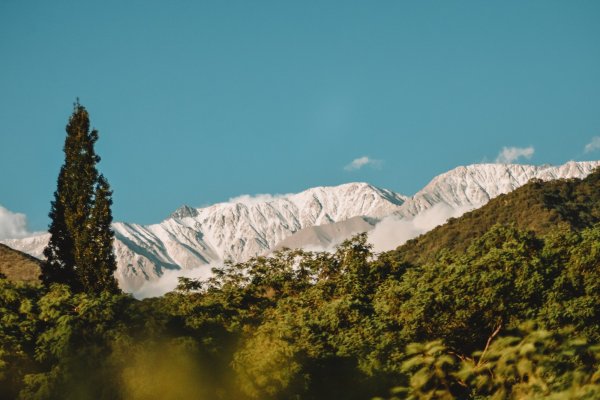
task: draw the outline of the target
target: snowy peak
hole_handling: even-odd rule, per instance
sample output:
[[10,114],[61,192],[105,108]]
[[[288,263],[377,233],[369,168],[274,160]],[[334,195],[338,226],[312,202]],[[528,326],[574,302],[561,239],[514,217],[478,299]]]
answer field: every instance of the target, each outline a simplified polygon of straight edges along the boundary
[[213,249],[220,259],[240,260],[262,253],[284,238],[301,229],[310,226],[327,224],[345,220],[357,216],[381,217],[399,210],[406,197],[390,191],[377,188],[365,183],[352,183],[333,187],[317,187],[295,194],[273,196],[269,195],[244,196],[208,207],[195,209],[181,208],[176,214],[175,221],[166,220],[159,225],[172,232],[178,225],[203,232],[203,240],[207,246]]
[[486,203],[491,199],[501,194],[505,194],[525,184],[534,178],[546,181],[555,179],[570,178],[584,178],[600,165],[600,161],[578,162],[572,161],[560,166],[542,166],[511,164],[476,164],[458,167],[436,177],[403,205],[400,215],[415,215],[436,204],[443,203],[452,207],[463,207],[467,206],[478,207]]
[[315,187],[296,194],[276,195],[261,194],[254,196],[245,195],[233,198],[226,202],[220,203],[207,207],[194,209],[188,206],[184,206],[173,212],[172,217],[182,219],[188,217],[199,217],[219,213],[231,213],[235,214],[246,213],[252,214],[259,210],[306,210],[305,216],[308,223],[325,220],[330,221],[341,219],[345,216],[349,218],[358,215],[368,215],[372,213],[381,213],[383,209],[402,205],[407,197],[385,189],[381,189],[366,183],[350,183],[342,185],[327,187]]
[[183,205],[172,213],[170,216],[170,218],[182,219],[188,217],[194,217],[198,215],[198,213],[196,209],[191,207],[187,205]]

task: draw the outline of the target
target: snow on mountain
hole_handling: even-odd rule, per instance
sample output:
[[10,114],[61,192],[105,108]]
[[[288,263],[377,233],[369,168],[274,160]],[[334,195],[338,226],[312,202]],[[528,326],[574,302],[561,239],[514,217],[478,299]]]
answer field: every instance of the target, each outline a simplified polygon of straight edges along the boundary
[[28,254],[39,259],[44,259],[43,251],[47,244],[50,238],[50,233],[42,233],[35,235],[18,239],[8,239],[0,240],[0,242],[10,247],[18,250]]
[[[393,218],[409,220],[438,204],[457,210],[479,207],[497,195],[511,191],[534,178],[549,180],[559,178],[583,178],[600,165],[600,161],[590,162],[570,162],[559,167],[504,164],[482,164],[456,168],[437,177],[411,198],[363,183],[351,183],[333,187],[317,187],[295,194],[274,196],[268,195],[238,197],[229,201],[202,208],[183,206],[161,223],[147,226],[127,223],[114,223],[115,239],[114,247],[118,265],[116,276],[122,289],[135,292],[144,282],[156,280],[169,271],[200,267],[225,260],[242,261],[288,244],[300,247],[307,241],[315,240],[336,243],[355,233],[361,226],[368,228],[378,220]],[[2,240],[7,245],[40,258],[48,239],[48,234],[21,239]],[[336,223],[334,227],[313,229],[311,227]],[[368,217],[361,222],[353,217]]]
[[175,211],[169,218],[158,224],[146,226],[122,223],[114,223],[116,241],[115,246],[118,262],[117,277],[123,289],[134,290],[146,280],[152,280],[161,276],[164,270],[179,269],[190,269],[225,260],[242,261],[266,252],[283,239],[305,227],[342,221],[358,215],[381,217],[396,212],[405,200],[404,196],[363,183],[352,183],[334,187],[318,187],[296,194],[278,196],[262,195],[254,197],[244,196],[203,208],[182,207]]
[[[317,187],[295,194],[277,196],[263,195],[254,197],[244,196],[203,208],[181,207],[161,223],[147,226],[118,222],[113,224],[115,235],[114,247],[118,265],[116,276],[122,289],[133,292],[147,280],[156,280],[167,270],[190,269],[225,260],[242,261],[266,252],[278,243],[295,232],[309,226],[327,224],[346,220],[356,216],[380,218],[399,210],[406,197],[388,190],[380,189],[365,183],[350,183],[334,187]],[[5,241],[7,245],[40,257],[48,239],[48,234],[38,237]]]
[[436,177],[421,190],[403,204],[398,212],[385,218],[370,231],[368,239],[374,246],[374,251],[385,251],[393,249],[409,240],[445,223],[449,217],[457,218],[466,212],[482,206],[498,195],[508,193],[535,178],[545,181],[567,178],[584,178],[600,165],[600,161],[580,162],[572,161],[560,166],[552,166],[548,165],[538,166],[514,164],[477,164],[458,167]]
[[[482,206],[498,195],[507,193],[523,185],[534,178],[546,181],[563,178],[583,178],[600,166],[600,160],[589,162],[569,162],[560,166],[538,166],[514,164],[477,164],[458,167],[434,178],[431,182],[401,205],[398,210],[377,223],[370,226],[365,225],[361,231],[370,233],[368,239],[374,246],[374,251],[385,251],[390,250],[419,235],[424,233],[445,222],[449,217],[459,217],[463,213]],[[337,230],[328,232],[325,239],[320,239],[322,235],[322,227],[316,226],[305,228],[286,239],[274,248],[288,247],[293,248],[313,249],[318,247],[317,243],[321,243],[321,248],[325,249],[350,237],[360,231],[343,221],[335,224]]]
[[600,166],[600,161],[578,162],[572,161],[560,166],[554,166],[546,165],[540,166],[513,164],[477,164],[459,167],[437,176],[427,185],[404,203],[398,215],[407,216],[414,216],[438,203],[442,203],[452,207],[480,207],[496,196],[507,193],[525,184],[534,178],[546,181],[564,178],[583,178],[588,175],[596,168]]

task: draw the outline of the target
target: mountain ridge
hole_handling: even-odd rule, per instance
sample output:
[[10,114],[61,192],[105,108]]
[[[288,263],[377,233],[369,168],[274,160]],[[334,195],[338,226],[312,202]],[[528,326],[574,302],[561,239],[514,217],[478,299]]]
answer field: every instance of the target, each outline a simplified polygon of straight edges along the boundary
[[[500,194],[507,193],[535,178],[545,180],[585,176],[600,165],[600,161],[571,162],[558,166],[538,166],[515,164],[474,164],[455,168],[435,177],[421,190],[410,197],[365,183],[349,183],[337,186],[324,186],[311,188],[296,194],[274,195],[242,196],[206,207],[196,208],[185,205],[177,209],[167,218],[160,223],[148,225],[120,222],[113,223],[116,238],[114,245],[118,263],[116,275],[120,285],[125,291],[134,291],[146,281],[159,279],[165,271],[203,267],[229,259],[236,262],[267,253],[284,241],[301,230],[334,223],[341,224],[337,230],[342,235],[357,232],[343,227],[343,222],[356,217],[364,217],[380,220],[385,218],[410,219],[440,203],[452,208],[478,208]],[[48,239],[48,234],[30,238],[1,241],[9,246],[39,257]],[[306,238],[323,237],[322,232],[303,233]],[[327,242],[341,241],[344,237],[334,237],[328,233]],[[302,240],[295,244],[302,247]]]
[[591,227],[600,222],[600,166],[591,173],[582,178],[559,179],[545,182],[541,180],[533,180],[509,193],[500,195],[492,199],[484,206],[466,213],[460,219],[453,219],[444,224],[433,229],[425,234],[412,239],[387,254],[403,262],[418,265],[433,261],[438,257],[440,250],[464,251],[476,240],[495,225],[512,225],[521,230],[533,232],[541,237],[561,226],[565,229],[577,231]]

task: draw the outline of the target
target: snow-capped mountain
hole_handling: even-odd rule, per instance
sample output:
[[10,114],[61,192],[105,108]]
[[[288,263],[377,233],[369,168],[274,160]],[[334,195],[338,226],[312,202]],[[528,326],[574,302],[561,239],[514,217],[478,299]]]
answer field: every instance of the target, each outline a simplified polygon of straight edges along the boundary
[[[600,166],[600,161],[592,162],[570,162],[560,166],[537,166],[514,164],[478,164],[458,167],[436,177],[425,187],[403,203],[397,211],[387,217],[384,223],[378,225],[376,221],[363,222],[358,226],[356,218],[325,226],[310,226],[295,233],[277,245],[276,249],[284,247],[311,249],[320,248],[324,249],[331,248],[359,232],[373,232],[368,239],[374,244],[377,251],[392,249],[402,244],[407,240],[444,223],[450,217],[458,217],[463,213],[482,206],[498,195],[507,193],[523,185],[534,178],[546,181],[563,178],[583,178]],[[395,229],[404,229],[408,232],[391,232]]]
[[[225,260],[242,261],[292,243],[299,248],[306,241],[324,240],[329,244],[341,241],[361,226],[369,228],[385,217],[412,218],[440,203],[453,209],[470,209],[479,207],[497,195],[511,191],[532,179],[583,178],[600,165],[600,161],[589,162],[570,162],[559,167],[504,164],[482,164],[459,167],[436,177],[426,186],[411,198],[364,183],[351,183],[333,187],[317,187],[295,194],[273,196],[269,195],[244,196],[203,208],[181,207],[160,223],[146,226],[120,222],[113,224],[116,239],[114,244],[118,265],[116,275],[121,287],[127,291],[134,291],[147,280],[156,280],[167,270],[190,269]],[[5,244],[40,258],[49,236],[44,235],[22,239],[3,240]],[[333,224],[337,225],[326,229],[313,227]],[[368,217],[363,222],[353,217]]]
[[12,248],[16,249],[39,259],[44,259],[43,251],[47,244],[50,238],[50,233],[41,233],[33,236],[17,239],[8,239],[0,240],[0,242]]
[[422,189],[404,203],[399,214],[403,216],[414,216],[436,204],[443,203],[453,208],[460,207],[478,208],[485,204],[491,199],[501,194],[505,194],[525,184],[533,178],[545,181],[568,178],[584,178],[600,165],[600,161],[578,162],[571,161],[560,166],[553,166],[547,165],[539,166],[515,164],[477,164],[466,166],[461,166],[435,177]]
[[[380,218],[399,210],[406,197],[388,190],[380,189],[365,183],[352,183],[333,187],[316,187],[297,194],[273,196],[269,195],[244,196],[203,208],[181,207],[161,223],[147,226],[118,222],[113,224],[116,239],[114,244],[118,267],[116,275],[120,285],[125,291],[133,291],[146,280],[154,280],[161,276],[165,270],[180,269],[189,269],[224,260],[242,261],[266,252],[291,234],[306,227],[344,221],[356,216]],[[40,257],[49,237],[45,234],[34,238],[6,240],[5,244]]]

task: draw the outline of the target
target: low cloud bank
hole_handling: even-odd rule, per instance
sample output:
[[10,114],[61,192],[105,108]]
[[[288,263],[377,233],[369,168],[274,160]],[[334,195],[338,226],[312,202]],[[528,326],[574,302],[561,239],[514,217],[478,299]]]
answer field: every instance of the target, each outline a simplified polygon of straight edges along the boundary
[[269,194],[259,194],[253,195],[246,194],[240,195],[229,199],[227,203],[242,203],[248,205],[252,205],[274,201],[283,198],[291,196],[293,194],[277,194],[273,195]]
[[31,235],[27,228],[27,219],[25,214],[12,212],[1,205],[0,206],[0,240],[5,239],[11,239],[22,238]]
[[135,298],[141,299],[161,296],[175,289],[178,283],[178,277],[184,277],[194,279],[206,280],[212,276],[212,268],[218,266],[215,264],[208,264],[196,268],[185,270],[165,270],[162,276],[156,280],[150,281],[145,281],[140,288],[136,289],[132,293]]
[[453,208],[443,203],[439,203],[427,210],[422,212],[413,218],[402,218],[395,216],[386,217],[379,223],[375,227],[368,235],[368,240],[373,246],[374,252],[379,252],[392,250],[409,240],[427,232],[438,226],[443,224],[450,218],[455,218],[459,217],[465,213],[474,209],[476,207],[465,207]]

